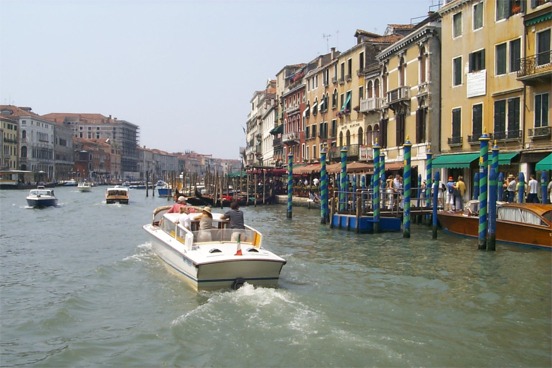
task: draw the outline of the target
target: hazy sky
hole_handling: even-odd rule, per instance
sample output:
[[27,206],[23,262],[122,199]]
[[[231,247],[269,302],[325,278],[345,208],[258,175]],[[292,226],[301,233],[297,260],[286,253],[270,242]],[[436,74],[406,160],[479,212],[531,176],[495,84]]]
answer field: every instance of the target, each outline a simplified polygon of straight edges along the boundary
[[245,146],[245,137],[242,128],[246,123],[254,91],[264,89],[266,82],[286,65],[310,61],[334,47],[343,52],[355,44],[354,32],[358,29],[382,34],[388,24],[419,22],[437,0],[142,0],[0,0],[0,103],[31,107],[36,114],[59,113],[98,113],[123,119],[140,126],[140,144],[170,152],[191,150],[218,158],[239,159],[239,146]]

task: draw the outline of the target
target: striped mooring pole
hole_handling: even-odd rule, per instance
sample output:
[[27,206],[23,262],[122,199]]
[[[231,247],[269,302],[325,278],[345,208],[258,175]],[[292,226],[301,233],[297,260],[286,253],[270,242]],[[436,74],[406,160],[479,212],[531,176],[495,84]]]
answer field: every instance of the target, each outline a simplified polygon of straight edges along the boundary
[[497,209],[496,205],[497,197],[497,180],[498,162],[499,150],[497,144],[496,146],[496,140],[492,148],[492,156],[490,169],[489,176],[489,204],[488,229],[487,242],[486,247],[487,251],[495,251],[496,247],[496,213]]
[[404,191],[403,204],[404,208],[403,221],[403,238],[410,238],[410,228],[411,220],[410,216],[411,198],[411,149],[412,145],[407,136],[406,141],[403,146],[404,150],[404,171],[403,175],[404,185]]
[[287,201],[287,218],[291,219],[292,217],[292,209],[293,187],[293,154],[291,151],[288,155],[288,177],[287,188],[288,192]]
[[326,156],[327,158],[326,148],[324,147],[321,152],[321,160],[320,183],[321,205],[321,224],[326,224],[328,220],[328,215],[329,211],[328,204],[328,178],[326,166]]
[[372,195],[373,195],[372,199],[373,207],[372,205],[373,215],[373,233],[379,233],[380,209],[380,172],[381,168],[380,161],[380,145],[376,142],[373,147],[374,171],[373,178],[374,178],[372,187],[373,191]]
[[347,146],[342,146],[340,153],[341,165],[340,180],[341,186],[340,184],[339,199],[339,212],[345,212],[347,208],[346,209],[347,203],[347,181],[348,183],[346,171],[347,149]]
[[480,154],[479,199],[479,217],[478,240],[478,250],[486,250],[487,223],[487,179],[488,171],[487,173],[488,161],[488,144],[490,139],[487,133],[483,133],[479,139],[480,143]]

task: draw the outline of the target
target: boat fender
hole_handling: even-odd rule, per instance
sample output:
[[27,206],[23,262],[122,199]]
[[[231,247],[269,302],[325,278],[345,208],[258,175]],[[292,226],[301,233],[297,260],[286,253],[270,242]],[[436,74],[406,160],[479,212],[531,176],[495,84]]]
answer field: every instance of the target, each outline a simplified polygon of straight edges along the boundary
[[235,290],[236,290],[243,286],[245,282],[246,281],[242,278],[236,278],[233,283],[232,285],[232,289]]

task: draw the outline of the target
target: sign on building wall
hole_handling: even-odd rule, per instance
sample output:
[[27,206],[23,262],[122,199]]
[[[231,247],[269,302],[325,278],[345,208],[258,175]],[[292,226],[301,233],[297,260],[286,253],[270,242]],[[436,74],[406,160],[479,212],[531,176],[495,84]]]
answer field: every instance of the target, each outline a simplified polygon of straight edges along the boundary
[[467,96],[468,98],[472,97],[481,96],[486,94],[486,70],[480,70],[482,71],[472,72],[467,74]]

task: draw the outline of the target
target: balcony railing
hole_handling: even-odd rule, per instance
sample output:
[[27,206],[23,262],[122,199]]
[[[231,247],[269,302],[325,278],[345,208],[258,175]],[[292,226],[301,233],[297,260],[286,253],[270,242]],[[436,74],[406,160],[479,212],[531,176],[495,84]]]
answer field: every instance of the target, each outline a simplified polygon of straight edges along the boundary
[[533,139],[547,138],[551,137],[552,133],[552,127],[546,126],[542,127],[539,127],[531,129],[529,129],[529,137]]
[[[481,143],[480,142],[479,139],[482,135],[482,133],[473,133],[473,135],[468,135],[468,143],[472,145]],[[491,140],[493,139],[493,135],[491,134],[487,134]]]
[[392,90],[388,92],[387,93],[387,100],[389,104],[392,104],[401,101],[406,100],[410,100],[410,87],[404,86]]
[[522,131],[520,130],[511,130],[507,131],[495,131],[493,135],[493,139],[501,141],[516,141],[521,139],[522,135]]
[[284,134],[282,139],[284,143],[285,142],[298,141],[299,139],[299,133],[297,132],[290,132],[292,133],[288,133]]
[[552,73],[552,62],[551,51],[549,50],[544,52],[521,59],[520,64],[520,69],[517,74],[517,77],[520,78],[532,76],[543,73]]
[[452,136],[454,137],[450,137],[447,139],[449,147],[454,147],[461,146],[463,141],[463,137],[461,136]]
[[381,109],[384,104],[384,99],[379,97],[374,97],[376,98],[369,98],[361,100],[360,105],[360,112],[366,113],[368,112],[381,110]]

